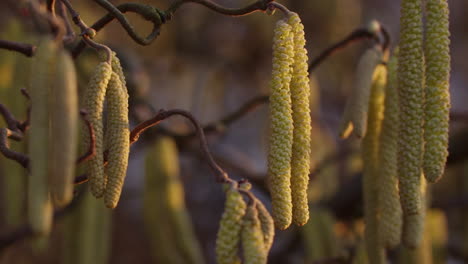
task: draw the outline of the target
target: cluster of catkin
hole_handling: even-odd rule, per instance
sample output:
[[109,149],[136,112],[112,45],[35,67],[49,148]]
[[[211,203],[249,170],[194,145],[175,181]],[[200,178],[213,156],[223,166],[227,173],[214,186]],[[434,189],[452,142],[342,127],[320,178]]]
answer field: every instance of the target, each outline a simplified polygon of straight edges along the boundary
[[[426,205],[426,181],[435,182],[442,176],[448,154],[449,96],[448,86],[450,66],[448,16],[448,5],[446,0],[428,0],[423,7],[421,0],[403,0],[401,12],[401,31],[399,51],[388,62],[386,67],[381,64],[385,57],[381,50],[375,47],[366,51],[358,65],[354,89],[345,109],[344,120],[340,133],[345,138],[352,132],[362,139],[363,179],[366,230],[364,238],[370,263],[385,263],[385,248],[391,248],[402,242],[406,247],[415,248],[419,246],[423,234]],[[426,10],[425,38],[423,34],[422,12]]]
[[[32,72],[30,93],[32,106],[29,136],[28,141],[28,154],[30,158],[30,177],[28,181],[28,215],[29,223],[34,233],[45,235],[51,231],[53,212],[53,207],[62,207],[69,203],[73,197],[74,178],[76,162],[78,134],[78,125],[79,117],[76,73],[73,61],[68,53],[52,39],[44,36],[37,45],[37,52],[33,60],[31,74]],[[2,130],[2,137],[6,137],[5,130]]]
[[242,195],[240,189],[245,192],[249,192],[250,184],[243,184],[239,187],[235,184],[231,184],[227,187],[226,194],[225,210],[222,216],[217,236],[216,245],[216,258],[218,264],[232,264],[241,263],[239,255],[240,244],[242,244],[243,259],[245,264],[266,264],[269,251],[273,243],[274,235],[274,223],[272,218],[265,207],[260,200],[251,195],[248,196],[252,199],[247,205]]
[[[125,79],[119,60],[113,52],[112,57],[112,65],[105,61],[101,62],[97,67],[89,83],[84,96],[84,104],[85,108],[88,112],[88,118],[94,130],[95,138],[95,146],[96,154],[87,162],[91,193],[97,198],[104,197],[104,202],[107,208],[115,208],[119,200],[127,170],[130,143],[129,141],[128,96]],[[84,138],[84,146],[88,149],[90,142],[90,138],[89,134],[85,133]],[[104,119],[103,115],[105,102],[106,100],[107,115],[104,129]]]
[[304,225],[308,220],[309,216],[307,192],[309,178],[310,160],[310,141],[311,123],[309,103],[309,85],[307,57],[305,46],[304,28],[297,13],[290,13],[288,20],[281,20],[277,22],[274,34],[270,103],[270,139],[268,161],[269,186],[272,199],[272,213],[276,227],[283,230],[289,227],[292,222],[300,226]]

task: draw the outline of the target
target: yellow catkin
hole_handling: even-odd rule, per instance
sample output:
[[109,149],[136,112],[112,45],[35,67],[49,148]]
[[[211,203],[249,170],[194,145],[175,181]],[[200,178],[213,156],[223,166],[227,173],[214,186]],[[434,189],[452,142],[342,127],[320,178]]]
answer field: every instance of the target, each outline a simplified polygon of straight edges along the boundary
[[350,96],[347,101],[346,104],[340,129],[340,138],[347,138],[353,132],[358,138],[362,138],[366,135],[367,126],[368,106],[373,74],[376,67],[382,60],[382,52],[379,48],[375,47],[370,49],[367,49],[360,59],[356,71],[355,78]]
[[268,170],[271,198],[272,196],[272,215],[274,219],[276,228],[285,229],[291,224],[292,218],[291,177],[291,162],[293,135],[293,123],[291,105],[291,98],[289,86],[291,79],[291,66],[293,59],[293,37],[291,33],[291,27],[285,21],[281,20],[277,22],[274,35],[272,67],[272,79],[270,83],[271,90],[270,97],[270,138],[268,158]]
[[74,64],[71,57],[66,51],[62,50],[59,54],[55,84],[52,86],[51,115],[50,121],[51,131],[51,137],[55,143],[51,145],[50,169],[49,173],[51,197],[55,206],[61,207],[69,203],[73,197],[75,167],[77,155],[78,127],[79,118],[78,111],[78,97],[76,73]]
[[426,27],[425,48],[424,53],[426,61],[425,104],[424,112],[425,116],[424,129],[424,138],[425,142],[423,163],[424,175],[429,182],[437,182],[442,176],[444,169],[448,154],[448,140],[449,120],[450,98],[449,91],[450,61],[449,46],[450,42],[449,23],[449,12],[447,0],[428,0],[426,3]]
[[242,219],[246,212],[246,204],[240,192],[230,186],[226,193],[225,209],[221,219],[216,241],[216,258],[218,264],[229,264],[240,263],[238,255],[239,244],[241,235]]
[[307,192],[309,179],[310,165],[310,144],[311,122],[309,102],[310,90],[308,73],[307,52],[305,45],[304,27],[297,13],[292,13],[288,22],[292,29],[294,45],[294,60],[292,66],[292,76],[290,88],[292,106],[293,128],[294,126],[291,165],[291,191],[293,207],[293,222],[297,225],[302,226],[308,221],[309,217],[308,201]]
[[387,85],[385,89],[385,102],[384,119],[382,125],[382,129],[380,137],[378,173],[378,202],[380,211],[379,237],[382,244],[388,248],[393,248],[400,244],[402,223],[402,212],[398,188],[397,157],[398,145],[397,147],[399,120],[398,98],[397,73],[397,57],[393,56],[388,63],[388,68]]
[[37,51],[33,60],[31,86],[30,93],[32,106],[31,117],[31,127],[29,133],[28,155],[30,159],[30,175],[28,183],[28,213],[29,223],[34,233],[46,235],[51,231],[53,210],[49,195],[48,176],[49,147],[51,144],[49,136],[50,130],[49,124],[50,106],[49,100],[52,86],[54,82],[57,63],[58,48],[52,39],[45,38],[40,41],[37,47]]
[[[85,92],[85,107],[88,112],[88,118],[94,130],[96,145],[95,144],[96,155],[88,161],[88,175],[90,182],[90,188],[93,195],[98,198],[103,197],[106,184],[104,172],[103,143],[103,108],[106,91],[112,72],[111,66],[106,62],[101,62],[97,67],[91,79]],[[90,143],[88,133],[84,133],[84,148],[87,149]]]
[[241,236],[242,240],[242,246],[244,259],[243,263],[248,264],[266,264],[267,260],[267,251],[265,250],[264,239],[257,209],[257,207],[252,205],[247,208],[246,214],[243,219]]
[[419,248],[424,232],[425,221],[426,213],[426,193],[427,193],[426,189],[427,183],[424,177],[422,175],[419,177],[420,183],[420,189],[417,190],[421,200],[422,209],[421,207],[419,214],[405,215],[403,217],[402,242],[403,245],[411,249]]
[[104,195],[104,199],[105,205],[109,208],[115,208],[119,200],[127,170],[130,144],[129,138],[128,101],[128,93],[126,87],[123,87],[118,74],[112,73],[106,94],[107,104],[107,117],[105,137],[106,139],[106,145],[108,152],[108,164],[105,169],[107,179],[107,183]]
[[273,245],[275,233],[274,224],[273,218],[271,216],[268,211],[260,200],[256,199],[256,208],[258,212],[258,217],[260,221],[262,230],[264,243],[265,251],[268,253]]
[[[422,28],[422,17],[421,0],[402,0],[401,5],[400,32],[400,48],[398,62],[398,87],[400,111],[399,115],[400,121],[398,140],[398,167],[400,200],[402,205],[404,222],[403,225],[403,230],[408,230],[408,224],[414,220],[408,222],[409,219],[419,219],[422,212],[422,207],[420,193],[420,179],[422,171],[423,140],[424,94],[423,86],[424,80],[424,60],[422,48],[423,35]],[[414,238],[415,243],[421,238]],[[413,244],[407,246],[418,246]]]
[[378,203],[378,179],[380,176],[377,170],[379,143],[379,139],[384,111],[384,102],[386,79],[386,67],[382,65],[378,65],[374,72],[372,85],[369,100],[367,127],[367,132],[362,142],[363,176],[364,208],[365,232],[365,240],[369,262],[374,264],[385,263],[385,254],[384,247],[379,243],[378,232],[379,219],[378,216],[379,212]]

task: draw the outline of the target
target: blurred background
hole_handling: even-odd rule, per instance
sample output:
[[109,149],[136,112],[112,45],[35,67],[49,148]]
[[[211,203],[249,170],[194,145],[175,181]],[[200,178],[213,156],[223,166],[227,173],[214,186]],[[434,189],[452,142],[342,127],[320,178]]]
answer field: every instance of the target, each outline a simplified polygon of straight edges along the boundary
[[[58,221],[49,239],[30,239],[19,242],[0,252],[0,263],[214,263],[216,233],[224,205],[224,194],[202,155],[196,138],[188,136],[193,128],[184,119],[172,118],[160,124],[162,128],[149,130],[138,143],[132,146],[127,177],[119,206],[111,212],[84,195],[76,209]],[[280,11],[271,16],[260,12],[242,17],[227,17],[196,4],[189,3],[181,7],[170,21],[162,27],[160,36],[149,46],[138,46],[115,21],[99,32],[95,40],[110,46],[122,61],[128,84],[132,127],[150,117],[156,110],[177,108],[188,110],[203,124],[215,123],[254,97],[268,94],[271,69],[272,36],[276,21],[282,18]],[[361,168],[358,142],[352,139],[345,141],[339,139],[337,133],[345,101],[351,87],[358,58],[369,45],[369,40],[351,45],[328,59],[311,74],[311,108],[313,119],[312,161],[314,165],[310,185],[311,221],[303,228],[292,227],[286,231],[278,231],[268,263],[349,263],[350,255],[358,256],[363,228],[359,176]],[[456,156],[451,159],[445,177],[432,188],[432,207],[428,215],[428,247],[432,249],[432,263],[468,263],[468,164],[464,163],[467,133],[468,91],[465,86],[468,81],[467,47],[468,1],[450,0],[452,69],[451,76],[452,111],[460,117],[452,120],[451,132],[457,143]],[[398,40],[400,1],[379,0],[278,1],[300,15],[305,27],[309,59],[318,56],[323,50],[375,18],[390,32],[393,49]],[[216,159],[234,180],[245,178],[253,182],[254,193],[270,208],[269,196],[266,187],[268,128],[268,108],[264,103],[228,126],[220,126],[208,136],[210,148]],[[0,164],[0,236],[25,223],[25,172],[17,165],[2,156]],[[0,50],[0,102],[7,105],[16,116],[24,118],[27,103],[18,90],[29,86],[29,59],[21,54]],[[0,1],[0,38],[34,44],[38,41],[29,15],[13,9],[10,1]],[[157,149],[161,134],[172,135],[179,154],[162,166],[176,166],[171,179],[151,181],[151,162],[158,163]],[[99,61],[95,51],[88,49],[76,59],[80,90],[85,87],[92,71]],[[106,13],[92,1],[70,1],[89,26]],[[127,16],[142,36],[151,30],[151,24],[129,12]],[[147,186],[163,187],[169,182],[178,185],[176,193],[166,188],[165,198],[151,192]],[[167,218],[172,209],[182,213],[183,233]],[[252,2],[252,0],[214,0],[223,6],[238,7]],[[185,252],[180,243],[198,252],[198,262],[180,256]],[[163,10],[172,3],[168,0],[140,0]],[[390,251],[390,260],[398,260],[401,249]],[[83,240],[100,253],[87,253]],[[171,208],[171,199],[180,199],[176,207]],[[80,260],[85,255],[92,261],[88,262]],[[171,228],[177,230],[170,233],[161,231]],[[17,143],[14,148],[21,150],[24,146]],[[110,1],[117,5],[126,1]],[[336,262],[316,262],[328,259]]]

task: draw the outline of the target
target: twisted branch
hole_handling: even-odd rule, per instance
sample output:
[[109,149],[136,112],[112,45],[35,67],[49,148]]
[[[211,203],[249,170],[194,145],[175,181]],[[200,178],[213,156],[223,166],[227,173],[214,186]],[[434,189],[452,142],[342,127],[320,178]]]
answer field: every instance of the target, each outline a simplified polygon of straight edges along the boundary
[[28,57],[32,57],[35,53],[36,49],[36,46],[29,44],[4,40],[0,40],[0,49],[4,49],[18,52]]

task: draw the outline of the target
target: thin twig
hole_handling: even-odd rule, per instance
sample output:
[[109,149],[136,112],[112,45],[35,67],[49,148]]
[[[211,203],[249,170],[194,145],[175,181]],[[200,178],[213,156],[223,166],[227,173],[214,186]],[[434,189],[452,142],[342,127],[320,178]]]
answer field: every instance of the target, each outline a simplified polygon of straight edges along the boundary
[[8,129],[18,132],[20,123],[13,115],[4,104],[0,104],[0,115],[2,115],[7,125]]
[[29,159],[25,154],[21,153],[11,150],[9,145],[8,138],[13,137],[18,137],[18,134],[13,131],[12,131],[7,128],[1,128],[0,131],[0,151],[6,158],[17,161],[20,164],[25,168],[28,169],[29,167]]
[[270,4],[274,0],[259,0],[251,4],[244,7],[238,8],[227,8],[208,0],[178,0],[171,5],[165,12],[169,17],[179,9],[183,4],[190,3],[196,3],[204,6],[218,13],[230,16],[242,16],[250,14],[254,12],[261,11],[267,11],[269,2]]
[[36,46],[29,44],[4,40],[0,40],[0,49],[5,49],[18,52],[28,57],[32,57],[35,53],[36,49]]
[[378,37],[373,33],[366,28],[361,28],[354,31],[349,35],[342,40],[331,46],[325,50],[318,56],[313,60],[309,64],[308,72],[310,73],[316,69],[322,62],[335,53],[340,50],[341,50],[350,44],[360,40],[371,39],[378,41]]
[[87,117],[87,113],[85,110],[81,110],[80,113],[82,119],[85,123],[88,130],[89,137],[90,143],[87,152],[78,158],[77,163],[77,164],[81,164],[83,162],[87,161],[92,158],[96,155],[96,146],[95,133],[91,123]]
[[177,115],[183,116],[189,120],[195,128],[197,135],[200,140],[200,144],[202,151],[210,166],[216,174],[216,178],[218,182],[232,182],[228,175],[214,160],[209,150],[205,135],[203,130],[201,126],[191,113],[184,110],[175,109],[166,111],[164,110],[159,111],[154,117],[137,125],[130,133],[130,142],[131,144],[137,141],[139,137],[145,130],[158,124],[162,121],[172,116]]
[[[122,14],[128,12],[132,12],[138,14],[146,20],[153,23],[153,28],[149,35],[144,38],[139,37],[130,24],[125,24],[124,28],[132,39],[136,42],[140,44],[140,42],[147,43],[141,45],[148,45],[154,41],[159,34],[161,24],[165,23],[166,19],[162,12],[151,6],[138,3],[125,3],[114,7]],[[98,32],[108,24],[116,18],[113,13],[108,13],[92,25],[91,28]],[[85,47],[84,41],[80,41],[77,46],[73,49],[72,54],[75,59],[82,52]],[[122,21],[125,21],[127,18],[123,17]]]
[[62,1],[60,1],[57,3],[58,7],[57,12],[64,22],[66,33],[63,40],[64,40],[65,43],[70,43],[75,39],[76,35],[71,25],[66,13],[65,8],[66,4]]
[[26,117],[25,121],[21,122],[18,126],[19,129],[24,133],[29,129],[30,125],[31,110],[32,106],[31,102],[31,98],[28,92],[25,88],[21,88],[21,92],[24,97],[29,101],[29,105],[28,105],[26,113]]

